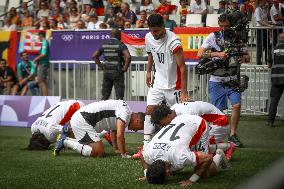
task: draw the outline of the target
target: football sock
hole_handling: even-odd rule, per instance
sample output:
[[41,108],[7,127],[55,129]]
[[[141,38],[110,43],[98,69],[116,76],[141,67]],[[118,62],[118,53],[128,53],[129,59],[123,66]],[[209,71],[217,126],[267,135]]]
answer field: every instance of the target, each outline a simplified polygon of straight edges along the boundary
[[230,144],[228,143],[219,143],[217,144],[210,144],[209,149],[210,147],[210,153],[215,153],[217,149],[223,149],[221,150],[226,151],[230,146]]
[[92,151],[92,147],[91,147],[87,145],[80,144],[79,142],[73,140],[69,140],[69,139],[70,138],[64,140],[64,146],[72,149],[84,156],[90,156]]

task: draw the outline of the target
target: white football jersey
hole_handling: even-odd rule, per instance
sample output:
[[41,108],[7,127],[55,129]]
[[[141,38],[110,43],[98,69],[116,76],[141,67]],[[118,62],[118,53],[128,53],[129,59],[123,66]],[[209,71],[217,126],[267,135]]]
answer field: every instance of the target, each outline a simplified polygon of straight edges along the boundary
[[151,32],[147,33],[145,39],[146,48],[146,52],[152,54],[154,62],[154,72],[153,79],[152,83],[154,88],[165,89],[180,89],[181,85],[180,78],[180,72],[176,62],[173,55],[177,49],[183,48],[182,47],[180,40],[173,32],[167,30],[164,38],[157,40],[155,40]]
[[171,123],[161,129],[152,139],[148,145],[144,148],[143,155],[144,159],[147,164],[151,164],[155,161],[159,159],[170,163],[173,170],[179,170],[183,168],[187,165],[191,165],[195,166],[198,162],[196,154],[194,151],[202,151],[208,154],[209,134],[209,130],[207,126],[206,121],[200,117],[195,115],[182,115],[174,118]]
[[175,111],[177,115],[181,115],[185,114],[196,115],[200,116],[208,122],[210,122],[214,125],[219,126],[228,126],[229,124],[227,116],[215,106],[207,102],[200,101],[196,101],[194,102],[188,102],[176,104],[171,107],[171,109]]
[[71,118],[74,113],[82,107],[84,106],[84,103],[80,101],[76,100],[69,100],[67,101],[59,102],[45,111],[41,116],[37,118],[37,120],[32,124],[31,129],[32,134],[36,132],[39,132],[43,134],[50,142],[54,142],[56,139],[57,134],[61,132],[62,129],[58,125],[63,125],[67,123]]
[[132,112],[130,108],[126,102],[122,100],[107,100],[105,101],[100,101],[89,104],[82,108],[77,112],[76,112],[72,118],[72,120],[74,119],[79,123],[87,123],[94,128],[97,133],[101,132],[104,130],[116,130],[116,119],[119,119],[125,122],[126,127],[128,126],[130,119],[131,114]]

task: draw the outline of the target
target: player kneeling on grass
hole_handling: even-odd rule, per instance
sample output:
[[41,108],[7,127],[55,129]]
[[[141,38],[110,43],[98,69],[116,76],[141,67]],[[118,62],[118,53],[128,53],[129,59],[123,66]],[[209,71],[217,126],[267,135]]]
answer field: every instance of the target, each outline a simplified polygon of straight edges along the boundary
[[36,121],[32,124],[31,129],[32,136],[30,140],[30,142],[27,148],[29,150],[43,150],[48,149],[50,144],[56,142],[57,137],[63,130],[67,131],[68,130],[68,126],[66,123],[70,120],[72,115],[79,109],[85,105],[80,101],[76,100],[69,100],[67,101],[59,102],[45,111],[40,117],[38,117]]
[[155,107],[152,113],[152,117],[151,121],[158,126],[162,127],[170,123],[173,118],[179,115],[197,115],[202,117],[207,123],[209,127],[210,147],[209,153],[215,153],[217,149],[222,149],[225,153],[227,160],[230,160],[235,149],[235,145],[232,143],[223,142],[228,138],[229,128],[229,122],[227,116],[216,107],[208,102],[199,101],[191,102],[187,102],[175,104],[170,108],[167,104],[162,103]]
[[227,169],[228,165],[224,153],[221,149],[218,149],[215,156],[208,154],[209,130],[205,120],[198,116],[194,115],[182,115],[174,118],[170,123],[165,126],[155,135],[147,146],[145,146],[142,153],[143,157],[141,160],[144,170],[144,177],[141,177],[140,180],[146,180],[152,184],[164,184],[166,177],[170,176],[175,171],[180,170],[187,166],[194,166],[194,174],[187,180],[180,181],[180,186],[188,186],[198,181],[200,177],[208,177],[214,175],[217,168]]
[[[133,113],[128,105],[125,101],[119,100],[107,100],[92,103],[82,108],[73,115],[71,119],[71,126],[76,139],[71,139],[62,134],[62,138],[57,142],[54,152],[54,155],[58,155],[61,150],[65,147],[71,148],[79,153],[84,156],[100,157],[104,157],[104,147],[102,142],[98,134],[104,130],[111,131],[111,137],[113,148],[115,153],[121,153],[122,158],[128,158],[132,157],[126,154],[125,139],[124,135],[126,126],[128,126],[128,130],[132,130],[135,131],[143,129],[143,123],[145,118],[145,114],[141,112]],[[116,118],[116,122],[112,122],[113,118]]]

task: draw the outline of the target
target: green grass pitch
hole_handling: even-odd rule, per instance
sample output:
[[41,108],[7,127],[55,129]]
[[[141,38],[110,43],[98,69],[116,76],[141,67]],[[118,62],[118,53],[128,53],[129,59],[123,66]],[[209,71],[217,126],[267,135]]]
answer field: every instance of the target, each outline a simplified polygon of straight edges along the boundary
[[[135,180],[144,173],[139,162],[131,159],[123,159],[119,156],[115,156],[110,146],[105,141],[106,157],[102,159],[90,158],[83,157],[76,153],[70,150],[66,151],[56,158],[52,156],[52,151],[35,151],[31,152],[23,149],[27,146],[30,135],[30,129],[22,128],[0,127],[0,189],[27,188],[27,189],[36,188],[84,188],[101,189],[106,188],[110,189],[123,188],[129,189],[140,188],[182,188],[176,183],[181,180],[189,178],[193,170],[188,168],[169,179],[166,186],[155,186]],[[237,149],[230,163],[232,168],[228,171],[220,172],[214,177],[206,179],[202,179],[191,188],[203,189],[207,188],[214,189],[227,189],[234,188],[271,165],[276,160],[284,157],[284,122],[278,119],[276,123],[277,127],[273,128],[265,128],[265,117],[245,117],[243,116],[239,125],[239,134],[246,148]],[[136,147],[140,145],[143,137],[141,134],[127,134],[126,138],[128,153],[135,153]]]

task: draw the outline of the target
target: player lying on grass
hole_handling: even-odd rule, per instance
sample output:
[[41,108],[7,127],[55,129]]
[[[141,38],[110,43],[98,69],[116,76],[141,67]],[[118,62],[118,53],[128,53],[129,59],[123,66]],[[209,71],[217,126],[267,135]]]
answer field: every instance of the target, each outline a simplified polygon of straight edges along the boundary
[[[77,111],[71,118],[71,126],[76,139],[72,139],[67,137],[63,134],[61,139],[57,143],[54,151],[54,155],[58,155],[59,153],[64,147],[71,148],[79,153],[84,156],[100,157],[104,157],[104,147],[102,142],[98,134],[104,130],[111,130],[111,138],[113,146],[115,153],[121,153],[122,158],[127,158],[132,157],[126,154],[125,139],[124,135],[126,126],[128,129],[135,131],[143,129],[143,123],[145,118],[145,114],[140,112],[136,113],[133,113],[128,105],[125,101],[119,100],[105,100],[107,101],[102,101],[91,103]],[[115,117],[116,121],[112,121]]]
[[208,154],[209,134],[209,129],[205,120],[198,116],[194,115],[181,115],[174,118],[157,133],[152,139],[148,145],[144,147],[142,154],[143,155],[141,160],[144,171],[144,177],[141,177],[140,180],[146,180],[152,184],[164,184],[166,177],[170,176],[175,171],[181,170],[187,166],[194,166],[194,172],[190,178],[180,182],[180,186],[188,186],[198,181],[200,177],[208,177],[214,175],[218,167],[225,169],[227,169],[227,162],[224,153],[221,149],[218,149],[215,156]]
[[[32,136],[30,140],[30,142],[27,148],[29,150],[41,150],[48,149],[49,145],[55,142],[56,142],[57,136],[62,132],[63,128],[64,125],[70,120],[72,115],[80,108],[84,106],[84,105],[81,101],[75,100],[69,100],[67,101],[59,102],[45,111],[40,117],[38,117],[36,121],[32,124],[31,129]],[[64,127],[66,131],[67,129],[67,125]]]
[[208,124],[210,131],[209,130],[210,142],[210,153],[215,153],[216,149],[221,149],[225,152],[227,160],[230,160],[235,149],[235,145],[232,143],[223,142],[228,138],[229,126],[229,122],[227,116],[217,108],[213,105],[209,103],[201,101],[196,101],[194,102],[186,102],[173,105],[171,108],[167,105],[163,103],[155,107],[152,113],[152,117],[151,121],[155,124],[161,126],[161,127],[166,125],[175,117],[179,115],[197,115],[202,117]]

